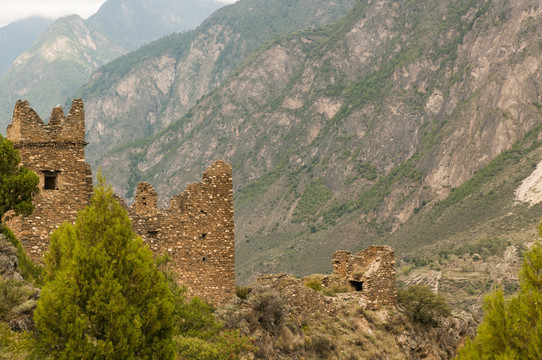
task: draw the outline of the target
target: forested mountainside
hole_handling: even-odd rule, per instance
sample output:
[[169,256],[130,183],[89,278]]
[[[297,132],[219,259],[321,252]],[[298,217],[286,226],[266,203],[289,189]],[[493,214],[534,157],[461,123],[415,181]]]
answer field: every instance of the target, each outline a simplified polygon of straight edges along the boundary
[[46,28],[52,23],[52,20],[41,17],[32,17],[22,20],[16,21],[0,28],[0,47],[2,50],[0,53],[0,76],[5,72],[15,59],[32,45]]
[[[335,249],[359,249],[371,243],[385,241],[405,252],[418,251],[426,245],[468,233],[482,223],[489,225],[502,215],[526,210],[521,225],[532,227],[534,207],[512,206],[515,186],[533,170],[520,165],[539,163],[537,126],[541,116],[539,61],[542,11],[537,1],[468,0],[442,1],[358,1],[353,10],[338,23],[281,37],[256,52],[222,84],[159,134],[113,150],[98,163],[121,195],[130,195],[138,180],[151,181],[163,200],[181,189],[217,157],[232,162],[234,169],[236,221],[239,279],[245,279],[253,273],[286,270],[299,274],[330,270],[329,257]],[[473,203],[487,201],[479,221]],[[471,206],[470,218],[458,218],[462,207]],[[518,171],[504,174],[513,164]],[[444,223],[450,227],[431,233]],[[420,239],[420,226],[428,227]]]
[[48,119],[51,109],[58,104],[62,104],[65,98],[71,94],[86,81],[94,69],[124,54],[127,50],[87,23],[77,15],[72,15],[57,20],[42,34],[32,47],[19,56],[0,79],[0,128],[5,129],[10,122],[15,102],[19,99],[24,98],[32,102],[34,108],[44,119]]
[[132,50],[168,34],[185,31],[196,28],[206,18],[225,3],[211,0],[108,0],[100,7],[99,11],[87,20],[120,44]]
[[282,0],[244,0],[220,9],[211,16],[195,31],[168,36],[108,64],[97,71],[90,80],[75,96],[85,99],[86,110],[87,138],[90,144],[87,148],[87,157],[93,165],[97,164],[103,153],[115,146],[156,133],[183,116],[196,101],[216,87],[242,63],[250,53],[275,36],[325,24],[336,20],[353,8],[354,0],[319,1],[309,0],[286,1]]

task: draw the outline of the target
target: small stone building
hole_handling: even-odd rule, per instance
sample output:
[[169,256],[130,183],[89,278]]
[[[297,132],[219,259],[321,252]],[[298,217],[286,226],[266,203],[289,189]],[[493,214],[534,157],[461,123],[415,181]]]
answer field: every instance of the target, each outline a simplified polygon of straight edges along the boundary
[[[232,298],[235,293],[235,255],[232,172],[231,166],[221,161],[217,161],[204,171],[202,182],[188,185],[184,191],[171,199],[169,209],[158,209],[156,192],[149,183],[138,184],[134,205],[128,209],[134,231],[142,237],[157,256],[168,254],[170,268],[177,276],[178,282],[188,286],[188,296],[197,295],[211,303],[220,304]],[[48,124],[44,123],[26,101],[17,101],[12,121],[7,130],[7,136],[19,151],[23,165],[34,171],[40,178],[40,193],[34,197],[35,212],[30,216],[9,217],[6,222],[20,240],[33,261],[39,262],[47,250],[51,233],[64,221],[74,222],[78,212],[89,204],[93,189],[91,169],[85,161],[85,124],[83,102],[79,98],[73,102],[70,112],[65,117],[61,108],[54,108]]]
[[348,251],[337,251],[333,257],[333,274],[345,279],[352,290],[357,291],[367,298],[368,305],[372,307],[377,307],[381,305],[395,305],[397,296],[396,287],[396,277],[394,253],[393,249],[388,246],[377,246],[373,245],[355,254]]

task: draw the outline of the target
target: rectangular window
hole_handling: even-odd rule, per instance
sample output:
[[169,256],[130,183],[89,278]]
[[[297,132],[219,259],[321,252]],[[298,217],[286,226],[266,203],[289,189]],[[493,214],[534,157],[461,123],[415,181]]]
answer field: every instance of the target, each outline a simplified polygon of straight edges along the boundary
[[57,188],[58,172],[56,171],[43,171],[44,175],[44,185],[43,189],[46,190],[56,190]]

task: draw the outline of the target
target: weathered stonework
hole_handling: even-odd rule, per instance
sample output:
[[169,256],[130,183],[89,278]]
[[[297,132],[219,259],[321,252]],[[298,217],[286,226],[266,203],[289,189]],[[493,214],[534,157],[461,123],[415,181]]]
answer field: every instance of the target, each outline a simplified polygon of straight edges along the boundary
[[337,251],[333,257],[333,273],[345,279],[352,290],[358,291],[366,297],[369,306],[374,308],[383,305],[395,305],[397,296],[396,291],[396,277],[394,253],[393,249],[388,246],[375,246],[373,245],[353,255],[348,251]]
[[150,184],[142,182],[138,185],[134,203],[129,211],[134,231],[143,237],[155,254],[167,254],[172,260],[170,264],[171,269],[177,276],[179,282],[188,286],[188,296],[197,295],[210,302],[219,304],[230,300],[235,294],[235,257],[232,174],[231,166],[221,161],[217,161],[204,172],[202,182],[188,185],[185,191],[171,198],[169,210],[157,208],[157,194]]
[[[156,255],[167,254],[170,259],[169,267],[177,276],[178,282],[188,286],[188,296],[197,295],[211,303],[220,304],[232,298],[235,293],[235,255],[232,172],[231,166],[221,161],[217,161],[204,171],[202,182],[188,185],[185,191],[172,197],[169,209],[158,208],[156,192],[149,183],[139,183],[133,206],[127,209],[135,232],[140,235]],[[22,164],[35,172],[40,178],[40,193],[34,197],[35,212],[30,216],[7,217],[6,222],[22,243],[33,261],[40,262],[47,249],[52,231],[65,221],[75,222],[77,212],[88,205],[93,190],[91,170],[84,157],[85,135],[83,102],[79,99],[74,101],[69,114],[65,117],[61,108],[54,108],[48,124],[44,124],[37,114],[29,107],[28,102],[18,101],[15,107],[12,124],[8,126],[7,136],[20,152]]]
[[65,117],[61,108],[54,108],[49,123],[45,124],[39,116],[29,106],[28,102],[19,100],[15,106],[12,123],[7,127],[7,138],[12,141],[19,152],[23,165],[35,172],[40,179],[40,193],[35,196],[34,200],[35,210],[31,216],[23,217],[12,217],[7,219],[7,224],[23,243],[29,256],[36,262],[41,261],[42,257],[48,246],[51,232],[65,221],[73,222],[77,216],[77,212],[87,206],[92,192],[92,178],[90,166],[85,162],[84,149],[86,145],[84,130],[84,113],[83,102],[79,99],[74,101],[68,115]]

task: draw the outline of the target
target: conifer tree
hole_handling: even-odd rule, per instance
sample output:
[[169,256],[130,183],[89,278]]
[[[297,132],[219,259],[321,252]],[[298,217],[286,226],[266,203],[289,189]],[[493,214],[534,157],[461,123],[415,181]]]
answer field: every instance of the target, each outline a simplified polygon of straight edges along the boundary
[[173,326],[171,315],[173,311],[172,295],[162,274],[155,266],[151,252],[131,229],[131,224],[126,212],[116,200],[110,187],[105,185],[103,178],[99,177],[99,182],[91,201],[91,205],[80,213],[74,225],[66,223],[54,232],[51,238],[50,250],[45,257],[45,281],[34,317],[38,334],[38,343],[45,354],[55,359],[170,359],[174,357],[172,341]]
[[33,210],[32,198],[39,190],[37,186],[39,182],[39,178],[30,170],[24,167],[19,166],[21,161],[17,150],[13,147],[13,143],[9,140],[0,135],[0,222],[2,217],[7,211],[12,210],[17,214],[29,215]]
[[[477,331],[477,336],[460,350],[457,359],[496,359],[501,360],[522,359],[540,359],[542,352],[542,244],[538,241],[524,254],[524,261],[519,276],[519,292],[506,301],[502,288],[498,288],[491,294],[486,297],[484,304],[484,319]],[[539,225],[539,233],[542,238],[542,225]]]

